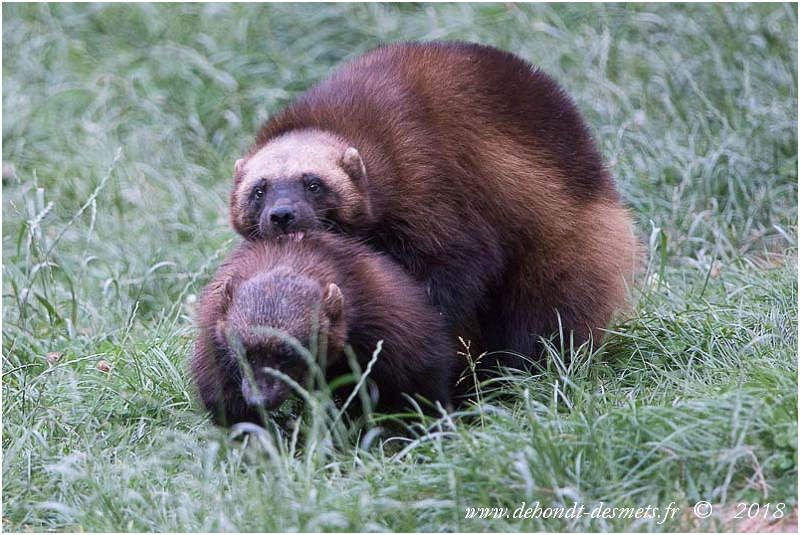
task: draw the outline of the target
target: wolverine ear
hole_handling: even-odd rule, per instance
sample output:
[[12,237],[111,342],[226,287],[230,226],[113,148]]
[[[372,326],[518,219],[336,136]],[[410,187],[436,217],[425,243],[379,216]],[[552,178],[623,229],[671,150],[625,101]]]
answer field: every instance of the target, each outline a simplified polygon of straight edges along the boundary
[[221,319],[216,322],[214,341],[217,353],[221,356],[227,354],[238,360],[244,355],[244,348],[242,339],[237,332],[229,328],[229,324],[227,320]]
[[369,192],[367,172],[365,165],[357,149],[353,147],[349,147],[344,152],[339,162],[341,167],[349,176],[359,191],[362,202],[360,208],[367,221],[371,221],[373,216]]
[[366,187],[367,178],[366,169],[362,159],[357,149],[353,147],[349,147],[345,151],[341,159],[341,166],[359,187],[363,191]]
[[213,340],[217,353],[223,353],[228,346],[227,333],[227,323],[225,319],[221,319],[216,322],[214,327],[213,336]]
[[224,284],[223,290],[225,298],[228,302],[232,301],[234,293],[235,287],[234,281],[233,277],[228,277]]
[[243,169],[245,161],[242,157],[241,159],[237,159],[234,165],[234,181],[237,186],[241,180],[243,176]]
[[221,307],[223,313],[227,313],[233,299],[237,283],[233,275],[225,278],[220,284],[217,291],[221,294]]
[[343,295],[339,287],[333,283],[329,283],[324,291],[323,304],[324,310],[331,321],[335,321],[339,319],[343,311],[344,301]]

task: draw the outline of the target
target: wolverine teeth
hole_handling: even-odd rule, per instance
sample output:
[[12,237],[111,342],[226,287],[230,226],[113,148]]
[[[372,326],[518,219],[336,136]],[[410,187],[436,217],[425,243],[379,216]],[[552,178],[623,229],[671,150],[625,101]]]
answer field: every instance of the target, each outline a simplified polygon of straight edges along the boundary
[[294,233],[289,233],[278,236],[278,240],[283,240],[295,242],[301,241],[305,237],[305,232],[292,232]]

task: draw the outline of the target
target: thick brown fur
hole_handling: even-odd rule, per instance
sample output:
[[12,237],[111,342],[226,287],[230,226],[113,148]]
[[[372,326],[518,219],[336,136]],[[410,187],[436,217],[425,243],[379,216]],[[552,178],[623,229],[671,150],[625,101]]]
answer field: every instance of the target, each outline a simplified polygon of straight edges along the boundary
[[241,243],[228,257],[204,291],[199,304],[198,336],[189,369],[203,402],[219,424],[230,424],[242,421],[259,421],[258,403],[248,403],[241,360],[237,361],[231,334],[238,335],[257,383],[270,399],[265,408],[272,409],[285,399],[289,389],[259,373],[260,366],[276,367],[301,385],[305,384],[300,358],[286,359],[286,339],[269,333],[260,333],[259,328],[268,327],[292,336],[308,348],[313,322],[318,317],[319,340],[326,340],[327,353],[318,357],[329,379],[350,373],[349,365],[342,354],[345,344],[351,346],[364,370],[380,340],[384,343],[370,376],[377,387],[380,410],[392,410],[405,404],[404,394],[416,394],[447,407],[451,402],[451,392],[459,370],[459,359],[446,333],[445,320],[429,305],[425,291],[394,262],[351,239],[331,233],[309,233],[302,239]]
[[[473,350],[509,350],[533,357],[539,337],[551,335],[561,325],[580,342],[592,335],[599,341],[614,312],[625,306],[627,289],[639,262],[639,246],[631,222],[585,124],[571,100],[550,77],[516,56],[487,46],[462,43],[400,43],[379,48],[342,66],[322,82],[305,92],[264,126],[250,152],[238,164],[231,201],[233,227],[250,239],[268,238],[269,224],[258,225],[247,215],[247,197],[254,180],[262,179],[267,187],[280,177],[320,175],[330,188],[332,199],[291,230],[323,226],[362,238],[378,250],[388,252],[427,287],[433,304],[446,315],[455,334],[473,341]],[[351,147],[357,149],[367,174],[364,178],[335,158]],[[522,360],[509,356],[502,363],[521,367]]]

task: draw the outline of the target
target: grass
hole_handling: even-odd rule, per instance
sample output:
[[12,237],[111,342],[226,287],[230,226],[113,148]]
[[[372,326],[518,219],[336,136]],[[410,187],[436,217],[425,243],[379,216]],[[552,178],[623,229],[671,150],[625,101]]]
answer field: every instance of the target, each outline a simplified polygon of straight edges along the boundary
[[[3,4],[3,530],[143,531],[424,530],[673,530],[732,526],[731,509],[741,502],[797,504],[797,6],[782,4],[651,5],[381,4],[295,5]],[[234,240],[225,207],[234,159],[247,147],[260,123],[338,63],[387,40],[467,39],[503,47],[543,67],[567,88],[585,114],[650,249],[650,272],[638,286],[635,313],[615,323],[602,348],[572,350],[554,342],[542,371],[508,381],[503,399],[487,396],[481,403],[402,438],[385,426],[351,427],[333,435],[320,412],[307,412],[296,433],[269,431],[238,439],[211,425],[199,409],[183,365],[193,337],[192,316],[196,296]],[[671,520],[465,518],[465,507],[515,507],[526,505],[660,506],[675,502],[681,512]],[[713,503],[717,513],[704,522],[694,518],[690,507],[700,499]],[[96,369],[102,359],[112,367],[108,373]]]

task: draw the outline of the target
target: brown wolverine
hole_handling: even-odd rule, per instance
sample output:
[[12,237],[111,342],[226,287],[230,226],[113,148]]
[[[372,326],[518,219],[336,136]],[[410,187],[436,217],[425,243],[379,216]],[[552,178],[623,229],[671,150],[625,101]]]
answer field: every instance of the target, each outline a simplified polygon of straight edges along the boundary
[[[258,420],[258,409],[275,409],[291,393],[288,384],[263,370],[267,366],[281,371],[302,385],[309,370],[306,361],[285,335],[289,335],[307,349],[316,330],[319,341],[326,340],[327,352],[320,351],[320,363],[330,379],[350,372],[343,354],[344,345],[350,344],[364,369],[380,339],[384,344],[370,375],[378,389],[380,408],[397,408],[405,402],[402,394],[417,394],[448,407],[458,370],[458,360],[446,334],[445,322],[429,305],[424,290],[395,263],[348,238],[328,233],[313,233],[302,239],[243,243],[230,254],[204,292],[199,308],[199,334],[189,368],[204,403],[219,424]],[[249,378],[241,359],[253,370]]]
[[[232,223],[239,233],[251,240],[320,227],[358,236],[398,260],[415,278],[425,284],[433,304],[446,314],[454,333],[474,341],[474,348],[535,354],[538,337],[558,331],[559,322],[581,342],[591,335],[599,339],[613,312],[625,304],[627,283],[637,266],[638,247],[629,218],[585,124],[570,99],[550,77],[514,55],[486,46],[462,43],[438,42],[397,44],[381,47],[342,66],[325,80],[305,92],[262,128],[251,151],[235,165],[235,183],[230,202]],[[501,362],[520,367],[521,359],[507,355]]]

